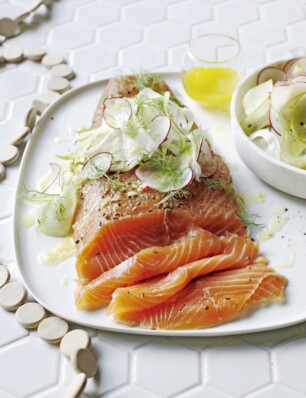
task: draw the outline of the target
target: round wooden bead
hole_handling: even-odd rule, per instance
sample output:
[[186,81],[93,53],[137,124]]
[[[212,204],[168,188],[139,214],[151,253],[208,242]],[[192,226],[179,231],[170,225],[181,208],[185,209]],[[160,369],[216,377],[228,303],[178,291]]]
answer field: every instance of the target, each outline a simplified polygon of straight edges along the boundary
[[2,145],[4,146],[0,146],[0,163],[7,165],[12,163],[17,159],[19,155],[19,151],[18,148],[12,145]]
[[49,90],[54,91],[59,93],[63,93],[65,91],[69,88],[69,82],[67,79],[60,77],[54,77],[49,81],[47,86]]
[[8,268],[5,266],[0,264],[0,288],[1,288],[8,282],[10,278],[10,274]]
[[41,60],[46,54],[46,50],[43,49],[38,47],[29,47],[24,50],[24,56],[28,59],[35,61],[41,61]]
[[29,128],[25,126],[21,126],[19,127],[18,127],[10,133],[10,144],[13,145],[17,145],[21,143],[26,137],[30,132]]
[[41,115],[48,106],[48,105],[43,102],[39,100],[33,100],[32,103],[32,107],[36,109],[38,115]]
[[1,19],[0,20],[0,35],[1,35],[8,38],[15,36],[18,26],[17,28],[17,23],[13,20],[9,18],[3,18]]
[[8,62],[12,63],[16,63],[22,60],[23,58],[23,50],[21,47],[13,46],[11,47],[4,47],[2,51],[2,55],[4,59]]
[[31,302],[21,305],[16,312],[16,318],[19,324],[25,328],[29,329],[33,329],[37,327],[42,320],[46,317],[46,312],[44,308],[39,304],[34,302]]
[[63,338],[60,344],[60,349],[63,355],[67,357],[68,358],[70,358],[71,354],[71,353],[80,348],[86,348],[90,347],[91,343],[91,341],[90,337],[86,331],[80,329],[76,329],[67,333]]
[[30,131],[32,131],[35,125],[37,116],[37,112],[36,108],[30,108],[25,117],[25,126],[29,128]]
[[60,96],[61,95],[57,92],[53,91],[48,91],[40,95],[40,102],[41,100],[44,104],[49,105],[59,98]]
[[61,65],[57,65],[51,68],[51,75],[54,77],[62,77],[67,79],[71,79],[74,75],[74,73],[72,69],[69,65],[65,64],[59,64]]
[[6,171],[4,165],[0,163],[0,181],[5,177]]
[[67,333],[69,328],[68,323],[64,320],[60,318],[55,316],[52,316],[45,319],[39,324],[38,329],[38,333],[41,338],[49,343],[54,344],[55,344],[59,343],[66,333]]
[[0,307],[8,311],[14,311],[27,300],[28,295],[26,290],[21,284],[17,283],[10,283],[3,286],[0,290]]
[[42,64],[49,69],[56,65],[61,64],[64,62],[64,57],[58,54],[46,54],[42,59]]
[[87,381],[87,377],[86,374],[82,373],[79,373],[72,381],[68,387],[65,397],[66,398],[79,398],[81,394],[84,390],[86,386]]
[[71,353],[70,360],[73,367],[78,373],[85,373],[89,378],[94,377],[97,371],[97,361],[93,354],[89,349],[85,348],[80,348],[75,350]]

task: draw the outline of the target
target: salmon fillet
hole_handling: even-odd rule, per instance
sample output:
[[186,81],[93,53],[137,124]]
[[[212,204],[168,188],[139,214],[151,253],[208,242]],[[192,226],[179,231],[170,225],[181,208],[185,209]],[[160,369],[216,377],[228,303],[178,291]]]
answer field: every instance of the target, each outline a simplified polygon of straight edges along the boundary
[[[200,182],[194,180],[186,189],[189,193],[186,198],[171,202],[160,203],[164,196],[153,189],[143,189],[133,170],[118,175],[119,188],[115,190],[111,189],[110,184],[102,180],[89,180],[84,183],[80,190],[73,228],[75,241],[77,245],[76,253],[77,257],[76,267],[79,280],[84,283],[88,283],[102,274],[145,248],[153,246],[166,246],[186,233],[192,224],[218,235],[222,235],[228,231],[247,237],[248,231],[237,214],[237,203],[234,197],[222,187],[210,188],[205,183],[205,179]],[[121,80],[111,79],[106,87],[93,119],[93,127],[100,127],[103,117],[103,98],[116,96],[129,97],[135,95],[139,92],[134,77],[127,77],[123,86],[118,84]],[[228,169],[220,156],[212,154],[217,163],[217,168],[215,172],[210,178],[231,183],[231,177]],[[171,91],[165,82],[156,84],[156,88],[160,92]]]
[[258,244],[249,239],[237,236],[231,236],[227,245],[224,245],[223,254],[218,255],[202,259],[179,267],[165,276],[152,281],[148,281],[137,285],[124,288],[120,288],[115,291],[113,298],[108,308],[108,313],[112,315],[119,320],[132,321],[135,313],[141,310],[153,307],[167,300],[183,289],[194,279],[213,272],[227,269],[240,268],[244,267],[253,262],[256,258],[258,254]]
[[182,265],[187,264],[193,261],[210,256],[215,255],[223,251],[228,239],[219,237],[207,231],[194,227],[189,230],[186,235],[175,241],[170,245],[163,247],[151,247],[143,250],[111,269],[105,272],[97,278],[84,286],[79,286],[76,292],[76,306],[80,309],[92,309],[102,307],[110,303],[112,294],[117,288],[122,287],[130,286],[138,282],[158,275],[167,273]]
[[120,322],[126,323],[131,326],[138,326],[149,329],[163,329],[172,330],[206,328],[214,326],[240,318],[262,306],[274,303],[282,303],[284,299],[284,291],[287,281],[285,277],[276,274],[274,270],[262,264],[254,264],[245,268],[219,272],[206,276],[194,281],[177,294],[168,300],[152,308],[136,311],[128,318],[120,317]]

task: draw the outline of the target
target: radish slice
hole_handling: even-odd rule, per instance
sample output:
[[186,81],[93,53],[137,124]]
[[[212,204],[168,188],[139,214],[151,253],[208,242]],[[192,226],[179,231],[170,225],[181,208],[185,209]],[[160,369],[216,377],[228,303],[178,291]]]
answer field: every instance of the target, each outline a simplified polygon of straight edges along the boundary
[[275,87],[274,88],[271,95],[271,104],[275,110],[277,112],[281,112],[282,108],[293,99],[298,96],[306,93],[306,84],[304,83],[292,83],[287,86],[283,86]]
[[159,172],[145,166],[141,166],[136,169],[135,173],[138,179],[146,186],[152,188],[161,192],[166,192],[175,191],[183,188],[187,186],[192,182],[193,178],[193,173],[192,169],[188,167],[188,168],[184,169],[179,177],[174,179],[168,178],[164,175]]
[[59,164],[55,163],[50,163],[49,165],[51,169],[52,174],[52,178],[50,182],[46,188],[41,192],[46,193],[50,193],[52,187],[53,189],[55,184],[58,182],[59,182],[61,171],[61,167]]
[[287,73],[290,68],[294,62],[295,64],[295,62],[300,59],[299,57],[298,58],[294,58],[286,62],[283,66],[283,70]]
[[286,74],[281,68],[277,67],[266,67],[260,71],[257,77],[257,85],[261,84],[271,79],[272,79],[273,83],[275,83],[278,81],[285,81],[287,77]]
[[104,119],[108,126],[112,128],[121,128],[131,119],[132,115],[132,108],[130,104],[126,99],[119,97],[114,97],[112,98],[106,98],[104,101]]
[[204,177],[209,177],[215,173],[218,167],[217,162],[213,157],[212,153],[208,144],[206,140],[203,140],[201,144],[198,159],[198,163],[200,164],[201,170],[201,176]]
[[269,116],[270,126],[273,131],[278,135],[280,136],[284,134],[286,122],[283,116],[277,112],[275,110],[271,105],[269,111]]
[[113,157],[111,153],[107,152],[102,152],[96,154],[89,159],[87,161],[84,165],[82,170],[83,174],[84,179],[96,179],[100,178],[107,173],[110,169],[112,162]]
[[149,132],[151,136],[157,145],[158,148],[167,138],[171,129],[171,119],[167,116],[162,115],[158,115],[153,118],[149,126]]
[[293,78],[291,80],[292,83],[306,83],[306,74],[302,74],[297,76],[296,76]]
[[291,64],[288,68],[287,73],[288,77],[290,78],[301,75],[302,73],[306,71],[306,57],[302,57],[304,58],[299,58],[295,60]]

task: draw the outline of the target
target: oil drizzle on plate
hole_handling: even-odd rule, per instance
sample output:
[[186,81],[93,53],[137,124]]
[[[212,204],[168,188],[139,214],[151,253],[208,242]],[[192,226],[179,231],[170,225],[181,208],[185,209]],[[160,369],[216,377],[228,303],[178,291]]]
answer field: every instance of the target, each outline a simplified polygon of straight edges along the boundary
[[70,237],[63,239],[58,246],[43,252],[38,255],[38,260],[40,264],[48,266],[52,266],[57,264],[65,260],[70,257],[74,257],[75,245],[74,240]]
[[284,212],[287,210],[282,206],[277,206],[272,210],[273,216],[272,220],[268,223],[266,227],[264,228],[258,233],[257,238],[260,240],[267,240],[273,238],[275,235],[275,233],[282,229],[287,222],[288,222],[288,218],[284,216]]

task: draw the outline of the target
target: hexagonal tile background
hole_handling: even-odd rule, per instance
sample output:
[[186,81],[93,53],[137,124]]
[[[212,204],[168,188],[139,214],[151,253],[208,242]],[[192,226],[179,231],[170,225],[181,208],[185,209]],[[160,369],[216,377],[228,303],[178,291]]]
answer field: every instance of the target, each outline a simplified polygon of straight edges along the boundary
[[[73,87],[114,74],[119,70],[156,69],[171,68],[179,72],[188,41],[198,35],[214,32],[232,35],[240,40],[245,70],[251,70],[269,61],[290,56],[294,48],[305,46],[306,26],[306,4],[304,0],[56,0],[51,8],[42,7],[21,25],[22,34],[3,45],[43,46],[50,52],[63,54],[78,76],[71,82]],[[306,324],[277,331],[232,337],[196,338],[154,338],[150,336],[124,335],[107,332],[93,333],[93,350],[99,362],[99,374],[89,381],[82,397],[138,398],[178,397],[183,398],[306,398],[305,370],[306,366]],[[58,348],[40,341],[34,331],[29,333],[17,324],[13,314],[0,310],[0,397],[63,398],[74,373],[69,361],[60,356]],[[10,132],[16,123],[22,123],[27,106],[38,93],[45,90],[49,75],[42,65],[27,61],[16,65],[0,66],[0,145],[8,141]],[[8,265],[14,280],[19,278],[12,241],[12,213],[19,162],[7,169],[7,178],[0,184],[0,262]],[[0,0],[0,16],[15,17],[30,4],[32,0]]]

